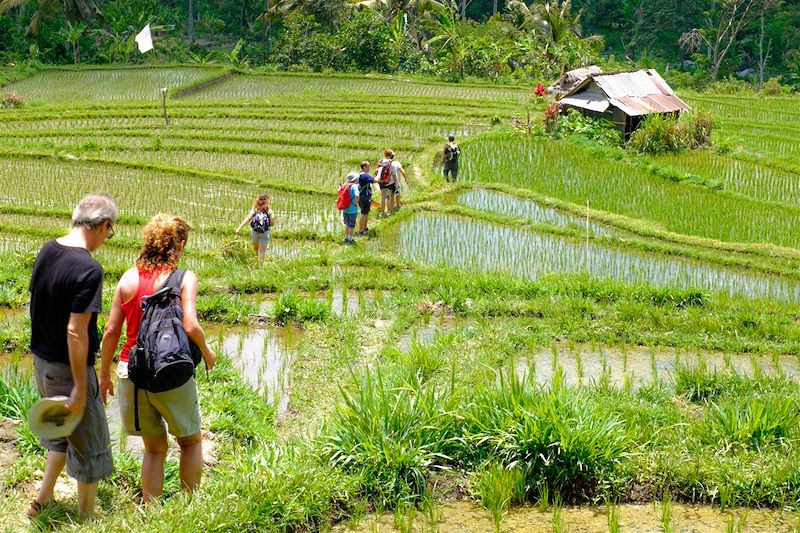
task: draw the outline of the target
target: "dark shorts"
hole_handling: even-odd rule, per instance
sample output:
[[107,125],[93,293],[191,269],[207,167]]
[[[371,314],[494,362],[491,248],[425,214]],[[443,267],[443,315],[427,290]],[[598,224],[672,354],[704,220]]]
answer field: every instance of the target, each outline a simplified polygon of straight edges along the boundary
[[390,183],[388,184],[379,184],[380,189],[383,190],[388,190],[394,192],[396,188],[396,187],[395,183]]
[[[457,178],[458,172],[458,167],[450,167],[444,166],[442,172],[443,176],[447,179],[452,179],[454,182]],[[448,176],[449,173],[449,178]]]
[[[39,439],[40,444],[47,450],[66,454],[67,473],[81,483],[93,483],[112,475],[112,457],[108,424],[105,409],[100,395],[96,371],[90,366],[87,370],[87,390],[88,396],[85,410],[82,419],[72,435],[58,439]],[[34,356],[35,377],[41,397],[70,396],[74,384],[69,364],[48,361]]]
[[365,215],[369,214],[369,213],[371,209],[371,199],[360,198],[359,201],[359,206],[361,214]]
[[346,227],[350,228],[354,228],[356,225],[357,213],[353,213],[351,214],[342,212],[343,217],[343,221]]

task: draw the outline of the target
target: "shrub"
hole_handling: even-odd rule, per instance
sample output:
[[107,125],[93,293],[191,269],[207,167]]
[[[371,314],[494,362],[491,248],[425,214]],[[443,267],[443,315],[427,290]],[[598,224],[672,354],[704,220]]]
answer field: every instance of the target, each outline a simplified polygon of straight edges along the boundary
[[657,115],[649,115],[631,136],[627,144],[628,148],[635,152],[645,154],[658,154],[670,152],[678,152],[685,149],[697,148],[710,145],[713,126],[713,119],[708,113],[698,112],[689,115],[685,115],[677,120],[669,116]]
[[563,114],[558,117],[558,132],[566,135],[575,134],[580,135],[599,144],[609,146],[621,146],[624,141],[621,134],[610,121],[603,119],[596,119],[588,117],[584,117],[581,113],[574,109],[569,109],[566,114]]
[[6,92],[0,100],[0,109],[20,108],[24,106],[25,102],[23,97],[13,92]]
[[744,80],[737,79],[732,76],[729,77],[712,83],[707,86],[707,92],[713,93],[732,94],[747,92],[753,92],[753,86]]
[[763,86],[762,91],[765,95],[770,96],[781,95],[784,91],[784,89],[780,82],[781,82],[781,76],[777,76],[769,79]]

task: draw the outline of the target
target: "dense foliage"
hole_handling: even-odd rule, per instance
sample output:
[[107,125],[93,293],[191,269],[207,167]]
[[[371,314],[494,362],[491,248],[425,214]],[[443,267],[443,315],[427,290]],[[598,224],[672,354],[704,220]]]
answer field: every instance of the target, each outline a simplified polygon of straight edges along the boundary
[[[423,73],[457,81],[466,77],[514,81],[555,78],[562,70],[597,62],[613,69],[638,65],[668,70],[673,84],[703,87],[715,79],[743,79],[760,90],[772,78],[771,93],[800,84],[800,49],[797,44],[800,3],[796,0],[705,0],[699,3],[683,0],[531,0],[416,0],[394,1],[223,0],[218,2],[133,0],[11,2],[0,2],[0,62],[35,64],[177,62],[221,62],[241,66],[270,66],[282,69]],[[133,37],[147,23],[151,24],[156,46],[155,54],[139,55]]]

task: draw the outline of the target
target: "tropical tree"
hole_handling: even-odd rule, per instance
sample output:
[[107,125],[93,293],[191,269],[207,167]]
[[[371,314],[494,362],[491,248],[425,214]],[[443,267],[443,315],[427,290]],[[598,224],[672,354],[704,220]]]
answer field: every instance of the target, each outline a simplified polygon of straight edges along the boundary
[[[72,23],[87,22],[100,13],[96,6],[92,0],[36,0],[39,6],[34,13],[27,28],[27,33],[32,34],[37,33],[43,20],[54,18],[60,14],[64,14],[67,20]],[[14,8],[28,4],[32,0],[0,0],[0,14],[3,14]]]
[[568,66],[582,64],[595,58],[597,49],[603,48],[604,42],[601,36],[582,37],[581,12],[573,13],[571,0],[546,0],[541,3],[529,4],[520,0],[509,0],[508,5],[512,22],[524,36],[517,41],[517,47],[531,64],[532,70],[543,68],[548,71],[554,70],[559,71]]
[[465,50],[460,35],[460,15],[455,0],[444,0],[441,7],[427,11],[425,15],[425,26],[433,35],[427,42],[430,47],[437,46],[442,52],[447,61],[448,70],[451,76],[458,77],[464,77],[464,64]]
[[73,23],[68,20],[65,27],[61,31],[66,37],[72,50],[73,56],[73,63],[76,64],[80,61],[80,39],[86,34],[87,28],[83,22]]
[[695,28],[681,35],[679,42],[681,46],[689,52],[699,51],[704,46],[710,65],[710,73],[712,77],[716,78],[728,54],[734,47],[742,30],[758,16],[761,7],[765,4],[772,4],[771,0],[720,0],[715,3],[714,9],[709,11],[704,28]]

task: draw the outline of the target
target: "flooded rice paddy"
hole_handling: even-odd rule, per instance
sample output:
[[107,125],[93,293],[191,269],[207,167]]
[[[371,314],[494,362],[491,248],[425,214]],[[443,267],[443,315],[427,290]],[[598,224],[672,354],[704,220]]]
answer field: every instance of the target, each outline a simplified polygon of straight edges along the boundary
[[634,390],[658,381],[669,383],[678,368],[704,368],[710,372],[733,373],[744,376],[785,376],[795,380],[800,376],[800,360],[795,356],[743,354],[731,354],[715,352],[683,350],[657,347],[648,348],[636,346],[609,347],[580,344],[574,346],[558,345],[532,353],[515,361],[515,367],[519,376],[532,372],[536,382],[545,385],[557,378],[562,378],[567,386],[588,386],[603,383],[619,389]]
[[543,207],[534,201],[507,194],[477,189],[460,195],[457,202],[472,208],[504,215],[527,219],[535,223],[545,223],[557,226],[573,226],[586,230],[588,225],[589,231],[596,236],[617,234],[611,230],[584,218],[580,218],[562,213],[553,208]]
[[775,276],[763,275],[682,258],[616,249],[594,243],[539,233],[535,231],[506,227],[461,217],[427,214],[417,216],[401,225],[396,240],[397,250],[408,259],[434,265],[444,264],[481,272],[502,272],[533,279],[552,273],[586,273],[600,278],[662,286],[690,287],[752,298],[772,298],[784,301],[797,301],[800,297],[800,283]]
[[[735,509],[723,512],[712,506],[668,504],[666,509],[660,504],[633,505],[627,504],[616,507],[618,531],[647,533],[676,532],[713,533],[724,531],[768,532],[795,532],[798,524],[798,514],[764,509]],[[483,533],[495,530],[489,513],[476,504],[465,502],[455,502],[439,506],[428,512],[421,512],[399,519],[392,513],[368,516],[355,525],[340,524],[332,529],[335,533],[405,531],[451,533]],[[503,532],[548,533],[555,531],[568,531],[574,533],[605,532],[610,530],[609,511],[606,507],[580,506],[546,510],[530,507],[510,509],[499,530]]]

